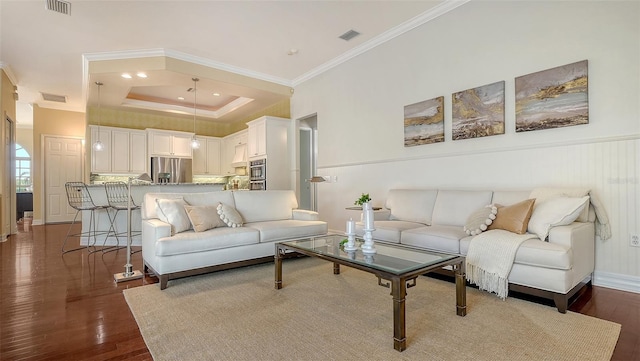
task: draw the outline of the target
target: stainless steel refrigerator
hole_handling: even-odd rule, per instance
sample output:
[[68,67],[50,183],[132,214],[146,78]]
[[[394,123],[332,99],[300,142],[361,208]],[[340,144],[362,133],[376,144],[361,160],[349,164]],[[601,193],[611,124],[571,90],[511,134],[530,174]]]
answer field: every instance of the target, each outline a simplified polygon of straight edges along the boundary
[[152,157],[151,158],[151,176],[155,184],[169,184],[188,183],[192,183],[192,160],[184,158]]

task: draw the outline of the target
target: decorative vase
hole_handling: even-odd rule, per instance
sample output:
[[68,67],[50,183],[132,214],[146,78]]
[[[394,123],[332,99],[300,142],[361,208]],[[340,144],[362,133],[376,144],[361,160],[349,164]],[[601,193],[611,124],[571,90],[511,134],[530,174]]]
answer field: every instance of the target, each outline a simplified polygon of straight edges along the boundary
[[361,247],[363,253],[370,254],[376,253],[377,251],[374,244],[372,233],[375,230],[374,225],[374,214],[373,209],[369,202],[367,202],[362,204],[363,210],[364,236],[363,235],[364,243]]

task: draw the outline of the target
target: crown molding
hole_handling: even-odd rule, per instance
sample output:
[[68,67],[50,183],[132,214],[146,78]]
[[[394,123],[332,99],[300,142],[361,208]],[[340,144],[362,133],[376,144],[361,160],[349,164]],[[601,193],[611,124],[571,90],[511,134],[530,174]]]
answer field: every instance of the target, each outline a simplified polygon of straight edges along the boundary
[[11,82],[12,84],[17,86],[18,83],[15,74],[11,68],[8,64],[1,61],[0,62],[0,69],[3,69],[5,73]]
[[294,87],[323,73],[349,60],[374,48],[390,40],[428,22],[441,16],[467,3],[472,0],[447,0],[442,3],[407,21],[385,32],[380,35],[369,40],[337,57],[296,78],[291,82]]

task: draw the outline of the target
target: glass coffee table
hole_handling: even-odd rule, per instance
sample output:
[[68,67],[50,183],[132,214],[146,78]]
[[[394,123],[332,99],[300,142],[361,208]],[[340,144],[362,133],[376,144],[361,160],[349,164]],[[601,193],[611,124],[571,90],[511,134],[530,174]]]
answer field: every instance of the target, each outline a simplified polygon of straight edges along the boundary
[[[464,274],[464,257],[427,251],[400,245],[395,245],[376,242],[375,246],[377,253],[370,255],[363,254],[361,250],[350,252],[345,251],[339,243],[346,238],[340,235],[329,235],[318,237],[277,243],[275,251],[275,289],[281,289],[283,285],[282,280],[282,261],[286,254],[293,251],[305,255],[333,262],[333,274],[340,274],[340,264],[377,275],[379,285],[390,289],[393,301],[394,339],[394,348],[399,351],[406,350],[405,306],[406,290],[416,285],[417,277],[432,270],[448,266],[452,266],[455,272],[456,294],[456,313],[460,316],[466,316],[466,286]],[[358,245],[364,241],[357,239]]]

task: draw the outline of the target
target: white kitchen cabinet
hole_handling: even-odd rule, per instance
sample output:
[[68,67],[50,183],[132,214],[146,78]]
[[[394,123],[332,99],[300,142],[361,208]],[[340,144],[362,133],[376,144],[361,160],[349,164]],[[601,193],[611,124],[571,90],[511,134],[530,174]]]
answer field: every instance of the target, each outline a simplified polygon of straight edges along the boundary
[[149,153],[149,157],[158,156],[163,156],[189,158],[192,158],[191,138],[193,134],[184,132],[168,131],[153,129],[147,129]]
[[147,168],[146,143],[146,133],[142,131],[123,129],[113,129],[111,134],[112,142],[111,157],[112,173],[121,173],[138,174],[145,173]]
[[100,140],[105,148],[101,151],[96,151],[91,147],[91,172],[101,174],[139,174],[147,172],[146,139],[146,134],[144,131],[122,128],[90,126],[91,132],[92,144],[98,139],[98,130],[100,133]]
[[243,130],[224,137],[222,143],[222,151],[221,166],[223,175],[232,176],[236,175],[236,167],[234,167],[233,161],[237,153],[239,153],[245,161],[245,168],[246,166],[246,158],[247,136],[247,130]]
[[[111,151],[112,146],[111,143],[111,130],[110,128],[95,126],[90,126],[91,136],[91,144],[89,149],[91,150],[91,173],[111,173],[111,158],[112,160]],[[93,149],[93,145],[98,139],[103,144],[103,148],[100,152]]]
[[196,136],[200,143],[200,147],[197,149],[193,149],[193,154],[192,169],[194,175],[222,175],[221,168],[221,146],[222,142],[220,138],[212,137]]
[[266,189],[290,189],[290,179],[291,175],[289,147],[289,134],[291,122],[289,119],[268,116],[264,116],[247,123],[248,127],[248,141],[247,145],[249,162],[259,159],[266,159]]
[[248,131],[248,151],[247,151],[249,158],[256,158],[263,157],[267,152],[267,121],[266,117],[263,117],[246,124],[249,124]]

